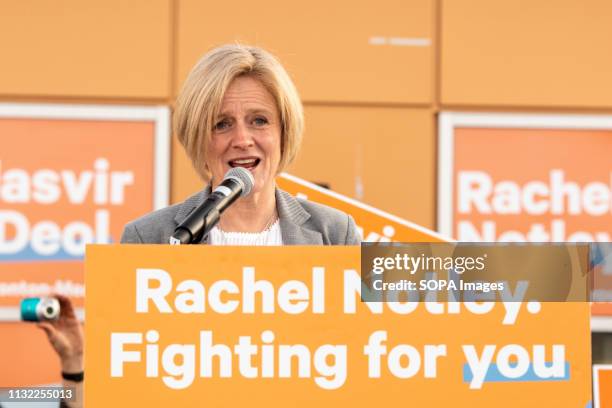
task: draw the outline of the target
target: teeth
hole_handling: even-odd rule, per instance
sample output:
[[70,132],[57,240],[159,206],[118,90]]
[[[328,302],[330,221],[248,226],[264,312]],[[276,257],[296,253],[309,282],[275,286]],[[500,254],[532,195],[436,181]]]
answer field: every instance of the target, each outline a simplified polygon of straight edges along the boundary
[[243,165],[248,164],[252,164],[256,162],[256,159],[242,159],[238,160],[233,160],[232,162],[236,164],[241,164]]

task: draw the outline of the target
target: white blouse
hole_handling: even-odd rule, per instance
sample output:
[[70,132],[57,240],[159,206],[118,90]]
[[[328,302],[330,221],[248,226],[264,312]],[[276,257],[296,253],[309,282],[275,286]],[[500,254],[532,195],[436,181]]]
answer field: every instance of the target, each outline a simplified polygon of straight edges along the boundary
[[209,243],[212,245],[247,246],[278,246],[283,245],[279,220],[277,218],[276,222],[263,232],[256,233],[236,232],[227,232],[215,227],[209,232]]

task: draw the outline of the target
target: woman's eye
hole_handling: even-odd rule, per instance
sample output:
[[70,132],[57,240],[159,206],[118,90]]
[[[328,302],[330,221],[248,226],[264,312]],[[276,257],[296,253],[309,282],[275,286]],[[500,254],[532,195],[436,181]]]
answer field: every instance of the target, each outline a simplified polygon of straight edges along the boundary
[[256,126],[262,126],[268,124],[268,120],[264,117],[256,117],[253,122]]
[[214,129],[216,131],[221,131],[227,129],[230,125],[229,120],[225,119],[220,121],[215,124]]

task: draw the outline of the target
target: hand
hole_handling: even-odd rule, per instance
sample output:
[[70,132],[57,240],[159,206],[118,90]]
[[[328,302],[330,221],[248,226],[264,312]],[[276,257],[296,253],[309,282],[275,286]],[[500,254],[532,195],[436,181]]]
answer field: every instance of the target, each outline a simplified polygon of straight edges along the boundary
[[60,315],[58,320],[38,323],[37,327],[45,331],[50,343],[60,358],[62,371],[66,373],[75,373],[83,371],[83,359],[84,337],[82,327],[76,316],[71,302],[68,297],[62,295],[54,294],[52,296],[58,299],[60,304]]

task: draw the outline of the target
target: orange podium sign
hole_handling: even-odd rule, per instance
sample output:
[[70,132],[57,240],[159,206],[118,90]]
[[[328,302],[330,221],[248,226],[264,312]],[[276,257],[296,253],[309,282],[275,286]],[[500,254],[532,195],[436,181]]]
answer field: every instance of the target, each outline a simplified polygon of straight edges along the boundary
[[474,302],[360,302],[360,249],[356,247],[226,247],[202,246],[89,245],[86,256],[87,313],[85,360],[87,371],[85,405],[89,408],[108,406],[255,407],[370,406],[396,402],[412,406],[529,407],[584,407],[591,401],[589,312],[588,303],[543,303],[537,310],[527,306],[527,302],[497,302],[483,309]]

